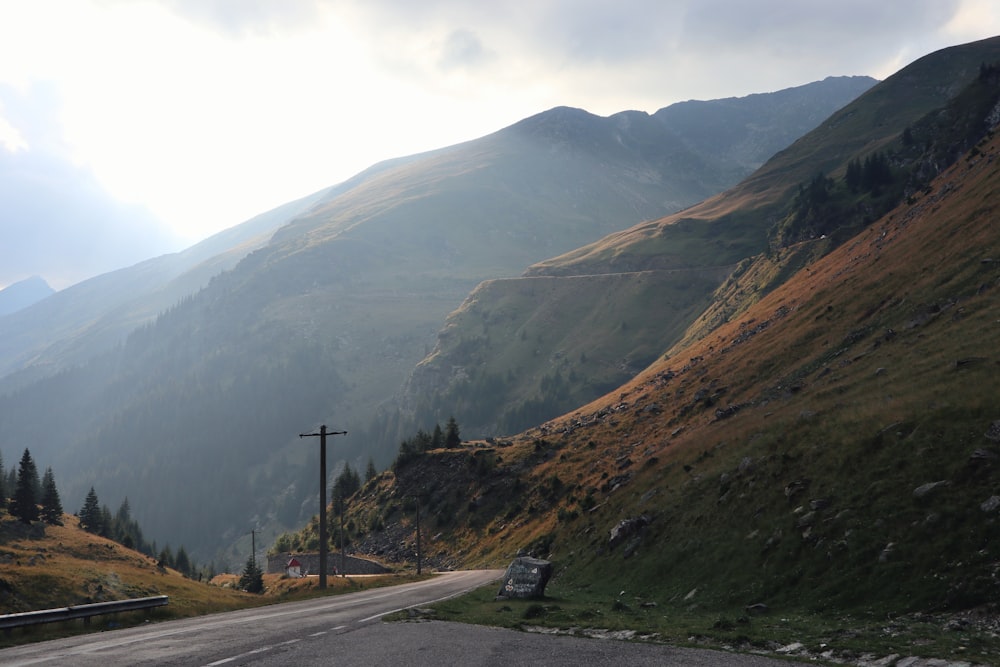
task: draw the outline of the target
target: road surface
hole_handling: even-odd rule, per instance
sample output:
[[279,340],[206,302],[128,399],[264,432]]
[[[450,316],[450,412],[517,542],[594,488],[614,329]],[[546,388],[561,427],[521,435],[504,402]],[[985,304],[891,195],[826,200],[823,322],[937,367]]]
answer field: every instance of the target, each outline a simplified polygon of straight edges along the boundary
[[317,599],[166,622],[39,643],[0,650],[0,665],[60,665],[114,667],[121,665],[149,665],[215,667],[249,665],[260,667],[327,665],[404,665],[411,667],[426,665],[559,665],[602,664],[766,667],[792,664],[767,658],[614,641],[538,635],[501,629],[442,622],[381,623],[382,616],[408,607],[426,605],[499,580],[502,570],[449,572],[421,582]]

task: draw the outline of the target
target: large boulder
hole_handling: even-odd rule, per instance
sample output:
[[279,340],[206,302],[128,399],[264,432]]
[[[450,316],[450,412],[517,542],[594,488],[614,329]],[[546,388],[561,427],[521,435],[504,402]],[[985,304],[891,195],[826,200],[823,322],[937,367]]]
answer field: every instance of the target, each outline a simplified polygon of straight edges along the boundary
[[513,560],[505,572],[497,598],[502,599],[533,599],[543,597],[546,585],[552,574],[552,565],[550,561],[528,557],[518,557]]

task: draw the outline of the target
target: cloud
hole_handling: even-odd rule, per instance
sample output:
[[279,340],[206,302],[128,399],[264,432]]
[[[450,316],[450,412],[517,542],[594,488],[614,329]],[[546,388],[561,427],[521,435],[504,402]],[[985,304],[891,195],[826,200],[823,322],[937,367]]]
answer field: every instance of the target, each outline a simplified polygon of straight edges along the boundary
[[[327,3],[322,0],[160,0],[164,7],[178,15],[236,37],[250,35],[266,35],[306,29],[318,19]],[[133,0],[116,0],[120,2],[129,2]]]
[[991,0],[841,0],[821,3],[798,0],[491,0],[86,0],[37,0],[0,4],[0,81],[23,93],[38,81],[50,82],[58,100],[45,100],[40,89],[31,89],[32,104],[58,111],[46,131],[30,133],[7,105],[0,112],[0,155],[60,156],[96,187],[126,201],[139,202],[192,240],[347,178],[377,161],[473,139],[556,105],[578,106],[603,116],[631,108],[652,112],[675,101],[735,96],[780,89],[836,75],[867,74],[882,78],[931,50],[1000,32],[998,12]]
[[458,29],[451,32],[446,38],[442,48],[439,64],[442,69],[447,70],[458,68],[474,68],[491,59],[492,54],[487,51],[476,33],[466,29]]
[[56,288],[62,288],[87,277],[119,268],[178,248],[177,238],[142,206],[124,204],[113,199],[88,170],[75,164],[69,157],[69,148],[60,140],[56,97],[50,87],[36,86],[24,93],[0,85],[0,103],[6,115],[6,122],[22,140],[21,149],[13,152],[0,150],[0,287],[32,275],[41,275]]

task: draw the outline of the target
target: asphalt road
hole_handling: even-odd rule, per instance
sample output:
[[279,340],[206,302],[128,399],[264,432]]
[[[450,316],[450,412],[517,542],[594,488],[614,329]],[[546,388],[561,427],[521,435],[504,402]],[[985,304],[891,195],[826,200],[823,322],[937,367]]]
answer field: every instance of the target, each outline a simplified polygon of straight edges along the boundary
[[787,666],[793,663],[761,657],[606,640],[539,635],[501,629],[442,622],[381,623],[380,617],[401,609],[428,604],[498,580],[502,570],[448,572],[423,582],[183,620],[164,622],[0,650],[0,665],[60,665],[114,667],[120,665],[153,665],[213,667],[247,665],[258,667],[329,665],[504,665],[669,665],[753,667]]

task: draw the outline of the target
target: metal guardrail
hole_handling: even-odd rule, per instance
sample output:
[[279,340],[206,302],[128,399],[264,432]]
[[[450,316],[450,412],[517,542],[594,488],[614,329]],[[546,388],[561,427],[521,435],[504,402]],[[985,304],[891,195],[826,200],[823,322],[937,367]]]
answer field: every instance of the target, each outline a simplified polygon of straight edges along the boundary
[[0,615],[0,629],[8,630],[19,627],[70,620],[81,618],[85,619],[85,624],[92,616],[147,609],[168,605],[168,596],[162,595],[150,597],[71,606],[67,607]]

